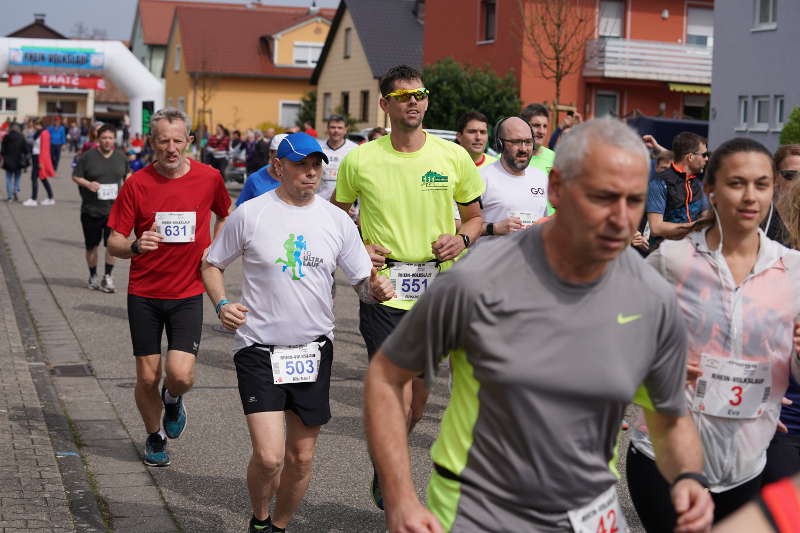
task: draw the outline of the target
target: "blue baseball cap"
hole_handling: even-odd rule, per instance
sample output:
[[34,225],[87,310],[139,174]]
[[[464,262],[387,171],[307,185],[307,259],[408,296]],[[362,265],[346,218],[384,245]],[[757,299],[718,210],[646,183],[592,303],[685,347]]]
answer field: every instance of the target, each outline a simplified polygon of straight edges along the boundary
[[310,155],[315,153],[319,153],[325,163],[328,163],[328,158],[323,151],[317,140],[311,136],[303,132],[300,132],[289,135],[279,143],[276,156],[280,159],[287,158],[294,162],[298,162]]

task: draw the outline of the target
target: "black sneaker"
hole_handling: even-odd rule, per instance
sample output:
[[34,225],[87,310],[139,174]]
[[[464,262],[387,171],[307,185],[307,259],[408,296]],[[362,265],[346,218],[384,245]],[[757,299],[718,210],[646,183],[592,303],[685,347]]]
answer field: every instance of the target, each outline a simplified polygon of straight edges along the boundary
[[256,518],[252,515],[249,524],[248,533],[271,533],[273,530],[273,526],[271,522],[271,517],[267,517],[266,522],[268,523],[262,526],[256,525]]

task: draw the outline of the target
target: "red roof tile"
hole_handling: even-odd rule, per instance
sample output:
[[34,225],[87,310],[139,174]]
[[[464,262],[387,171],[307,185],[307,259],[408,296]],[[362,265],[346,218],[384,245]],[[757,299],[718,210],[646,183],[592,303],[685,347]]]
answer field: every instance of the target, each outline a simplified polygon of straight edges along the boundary
[[[251,11],[264,9],[274,12],[301,14],[308,12],[308,8],[284,7],[264,5],[260,5],[250,8],[242,4],[219,3],[173,0],[139,0],[138,11],[143,34],[144,44],[163,46],[167,45],[176,7],[187,6],[217,7],[219,8],[245,10]],[[331,9],[322,9],[319,13],[327,18],[332,18],[335,10]]]
[[276,67],[272,61],[272,49],[263,40],[279,32],[319,16],[331,20],[334,10],[322,10],[317,14],[310,14],[307,8],[288,8],[268,6],[253,8],[209,7],[205,4],[190,6],[181,6],[176,9],[176,22],[180,27],[183,57],[187,71],[230,75],[309,79],[314,68]]

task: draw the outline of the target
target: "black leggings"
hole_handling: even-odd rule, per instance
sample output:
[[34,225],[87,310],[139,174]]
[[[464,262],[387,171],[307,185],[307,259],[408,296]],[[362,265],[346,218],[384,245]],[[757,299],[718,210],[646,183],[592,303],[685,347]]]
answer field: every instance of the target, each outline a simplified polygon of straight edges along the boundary
[[[626,464],[627,482],[632,501],[643,526],[648,533],[673,533],[677,517],[673,508],[670,495],[670,486],[657,469],[656,463],[631,445],[628,450]],[[719,493],[711,493],[715,505],[714,523],[720,521],[757,496],[761,487],[761,474],[754,479],[727,491]]]
[[[38,187],[40,179],[39,174],[40,169],[39,165],[38,154],[32,156],[32,171],[31,175],[32,183],[32,190],[31,199],[37,200],[38,192]],[[51,186],[46,177],[45,179],[41,180],[42,184],[46,190],[49,199],[53,199],[53,194]]]

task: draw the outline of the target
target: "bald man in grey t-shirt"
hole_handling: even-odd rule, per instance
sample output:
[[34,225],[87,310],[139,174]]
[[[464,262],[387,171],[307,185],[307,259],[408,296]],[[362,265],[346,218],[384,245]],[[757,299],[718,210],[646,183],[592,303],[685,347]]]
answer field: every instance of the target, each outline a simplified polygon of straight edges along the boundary
[[[591,120],[575,128],[561,141],[549,185],[549,199],[558,212],[552,221],[476,248],[431,288],[382,346],[371,363],[367,377],[365,406],[369,444],[382,481],[389,532],[467,532],[502,531],[571,532],[624,530],[624,518],[616,498],[615,477],[608,469],[624,409],[634,397],[647,408],[649,431],[658,433],[657,461],[664,476],[674,484],[672,494],[680,528],[688,532],[703,532],[710,526],[714,506],[704,488],[702,450],[696,430],[685,411],[686,335],[673,290],[628,247],[643,211],[647,190],[648,155],[637,135],[620,121]],[[403,389],[413,376],[434,377],[438,362],[451,351],[453,380],[452,397],[432,451],[435,469],[428,490],[428,512],[418,501],[410,478],[403,420]]]

